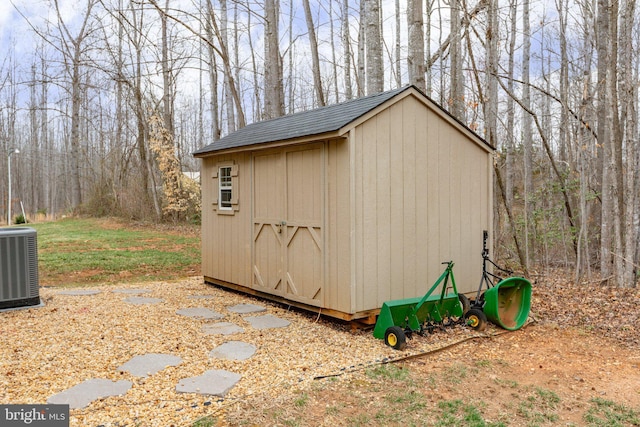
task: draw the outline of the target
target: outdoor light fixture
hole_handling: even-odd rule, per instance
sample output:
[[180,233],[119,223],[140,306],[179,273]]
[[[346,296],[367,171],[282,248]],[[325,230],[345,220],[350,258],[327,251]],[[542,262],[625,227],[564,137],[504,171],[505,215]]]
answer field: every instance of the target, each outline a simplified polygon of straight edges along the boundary
[[7,223],[9,227],[11,224],[11,201],[12,197],[11,176],[11,156],[14,154],[18,154],[20,153],[19,149],[15,148],[11,148],[9,151],[8,156],[8,200]]

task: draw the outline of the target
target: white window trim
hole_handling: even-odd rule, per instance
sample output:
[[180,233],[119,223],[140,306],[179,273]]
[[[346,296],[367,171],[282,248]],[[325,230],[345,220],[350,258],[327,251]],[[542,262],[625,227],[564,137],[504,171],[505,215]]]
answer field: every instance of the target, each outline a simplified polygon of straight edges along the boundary
[[[238,193],[239,189],[238,172],[238,165],[231,161],[224,161],[216,164],[211,176],[213,180],[213,191],[215,191],[215,195],[212,201],[212,209],[220,215],[235,215],[235,212],[239,210],[239,206]],[[231,195],[230,206],[222,206],[222,190],[228,190],[231,189]],[[230,167],[230,184],[228,181],[226,186],[221,186],[222,170]]]
[[[232,176],[232,166],[220,166],[218,169],[218,199],[219,203],[218,208],[221,210],[230,211],[234,210],[231,201],[233,199],[233,192],[234,192]],[[227,191],[227,190],[231,192],[231,196],[227,206],[223,206],[223,196],[222,198],[223,191]],[[226,177],[228,178],[228,182],[223,182],[223,177],[226,174],[223,174],[223,170],[228,170]]]

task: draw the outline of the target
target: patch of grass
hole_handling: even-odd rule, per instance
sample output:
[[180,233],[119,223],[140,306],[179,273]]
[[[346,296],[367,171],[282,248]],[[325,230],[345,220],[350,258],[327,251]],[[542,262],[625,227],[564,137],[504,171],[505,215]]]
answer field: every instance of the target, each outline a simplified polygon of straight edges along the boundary
[[37,231],[40,281],[43,285],[77,286],[100,283],[131,282],[158,280],[171,280],[200,272],[200,239],[197,233],[184,234],[152,227],[135,227],[114,220],[84,219],[70,219],[32,225]]
[[215,419],[211,416],[207,416],[202,418],[195,421],[192,425],[192,427],[212,427],[216,425],[217,423]]
[[560,399],[556,393],[552,391],[539,388],[535,388],[535,390],[527,396],[518,406],[518,414],[528,421],[528,425],[532,427],[557,421],[559,418],[555,411],[560,401]]
[[474,362],[476,367],[481,368],[487,368],[492,367],[493,364],[491,360],[483,359],[481,360],[477,360]]
[[513,380],[505,379],[495,378],[495,383],[501,386],[505,386],[513,389],[518,388],[519,385],[517,381]]
[[453,384],[458,384],[462,383],[462,380],[466,378],[468,374],[467,367],[463,364],[459,363],[455,363],[445,368],[442,375],[442,378],[445,382]]
[[301,395],[294,400],[294,406],[298,408],[301,408],[307,405],[309,398],[308,394],[304,393],[301,394]]
[[485,421],[480,410],[475,405],[466,403],[459,399],[454,400],[446,400],[438,403],[438,407],[441,411],[435,424],[436,427],[505,427],[505,424],[501,422],[495,423]]
[[358,415],[350,417],[347,418],[347,425],[355,427],[363,426],[369,426],[371,423],[371,419],[368,415],[364,414],[358,414]]
[[366,370],[366,375],[371,378],[378,379],[389,379],[399,381],[403,381],[409,379],[410,373],[408,369],[402,366],[397,366],[393,364],[385,364],[383,365],[379,365],[372,368]]
[[629,408],[625,406],[611,401],[598,398],[594,398],[590,402],[592,405],[584,416],[584,420],[591,426],[623,427],[624,426],[640,426],[640,411]]

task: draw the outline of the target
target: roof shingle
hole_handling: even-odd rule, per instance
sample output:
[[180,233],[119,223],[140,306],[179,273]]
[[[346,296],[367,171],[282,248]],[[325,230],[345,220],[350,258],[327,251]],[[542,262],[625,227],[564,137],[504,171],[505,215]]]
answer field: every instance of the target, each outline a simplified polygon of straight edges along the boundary
[[277,118],[270,120],[252,123],[194,152],[196,156],[212,152],[234,148],[321,134],[338,130],[390,99],[411,87],[406,86],[401,88],[336,104]]

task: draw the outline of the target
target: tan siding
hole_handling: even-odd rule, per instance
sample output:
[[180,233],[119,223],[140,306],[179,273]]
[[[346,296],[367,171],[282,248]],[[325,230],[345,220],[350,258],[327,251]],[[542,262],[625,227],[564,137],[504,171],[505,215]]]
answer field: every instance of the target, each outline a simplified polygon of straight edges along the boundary
[[325,300],[325,306],[345,312],[351,312],[351,276],[350,271],[351,265],[350,246],[350,201],[349,144],[344,140],[335,140],[328,143],[326,168],[327,196],[327,206],[326,252],[327,274]]
[[391,239],[391,189],[390,185],[391,173],[390,161],[391,143],[391,123],[389,117],[388,109],[379,114],[375,120],[377,137],[371,142],[376,144],[376,179],[371,190],[376,192],[376,204],[372,208],[375,217],[376,227],[372,231],[376,233],[377,241],[375,247],[377,251],[377,276],[376,280],[377,286],[377,301],[384,301],[390,299],[392,285],[391,278],[390,253]]
[[419,242],[423,246],[423,251],[426,255],[423,262],[426,268],[418,278],[425,283],[421,283],[419,291],[423,292],[422,289],[428,289],[428,283],[433,282],[440,267],[442,253],[440,249],[441,239],[440,234],[441,228],[447,226],[447,218],[440,218],[441,194],[446,188],[440,183],[443,166],[440,161],[440,147],[441,141],[439,137],[440,133],[441,120],[429,111],[427,115],[428,130],[426,140],[422,142],[418,141],[418,144],[423,145],[427,153],[427,168],[423,171],[427,185],[427,239]]
[[[405,224],[404,205],[405,191],[404,184],[406,168],[398,166],[404,165],[403,156],[403,148],[407,139],[406,130],[400,125],[403,121],[404,103],[398,103],[389,108],[389,120],[388,127],[389,131],[388,174],[389,207],[390,215],[388,219],[390,226],[388,230],[389,246],[387,261],[388,265],[388,278],[384,278],[389,282],[387,294],[381,293],[388,299],[393,294],[400,294],[404,292],[403,288],[405,283],[404,270],[404,234]],[[383,285],[380,287],[388,287]]]
[[418,296],[424,294],[444,270],[443,261],[453,260],[456,264],[454,271],[460,290],[469,292],[478,286],[481,268],[481,235],[483,229],[489,229],[487,203],[489,203],[486,183],[491,181],[486,167],[488,154],[482,147],[470,142],[464,134],[414,98],[407,97],[358,126],[355,132],[355,193],[356,234],[355,239],[357,311],[379,308],[385,300]]
[[[236,154],[238,155],[216,156],[203,159],[202,178],[203,212],[202,225],[203,267],[203,275],[234,283],[245,285],[249,283],[250,277],[248,272],[250,267],[250,227],[249,223],[251,202],[250,171],[247,154]],[[217,188],[212,177],[217,170],[218,164],[231,161],[238,166],[238,188],[234,188],[239,201],[239,210],[233,215],[220,215],[212,207],[213,200],[217,199]]]
[[358,285],[366,284],[366,286],[361,286],[360,291],[363,303],[362,307],[376,307],[378,299],[378,289],[379,284],[377,266],[378,255],[377,220],[377,210],[378,206],[377,193],[377,135],[378,129],[376,128],[377,116],[363,125],[362,130],[361,170],[362,184],[361,190],[362,202],[360,215],[362,227],[360,238],[362,239],[361,248],[362,254],[362,280]]

